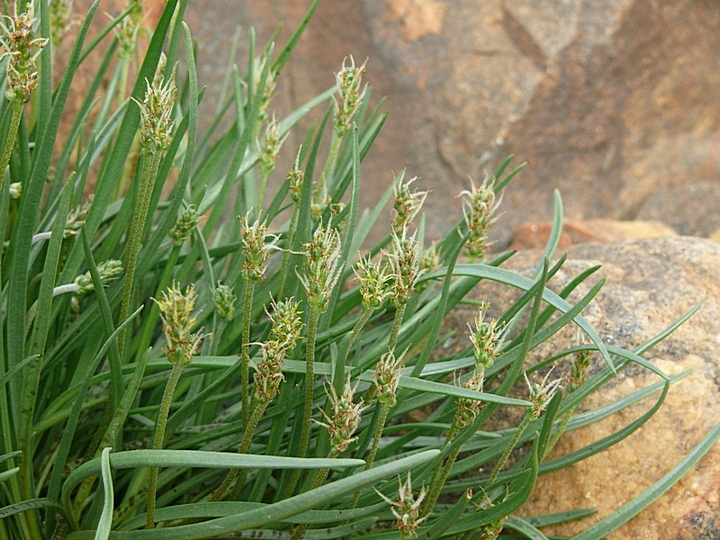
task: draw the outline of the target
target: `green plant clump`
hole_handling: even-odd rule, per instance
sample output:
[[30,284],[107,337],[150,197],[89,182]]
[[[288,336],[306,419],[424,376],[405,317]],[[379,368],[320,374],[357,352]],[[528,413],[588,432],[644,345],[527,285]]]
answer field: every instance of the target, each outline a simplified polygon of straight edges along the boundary
[[[433,246],[426,246],[421,208],[426,196],[400,173],[373,210],[359,211],[360,165],[385,122],[362,79],[366,67],[348,58],[336,76],[336,84],[280,121],[272,110],[275,86],[318,2],[281,50],[270,43],[259,49],[251,32],[247,67],[232,65],[206,132],[198,128],[203,95],[196,76],[197,48],[183,19],[187,0],[169,0],[153,31],[142,29],[142,2],[134,0],[95,39],[86,38],[98,1],[74,28],[74,46],[66,65],[54,65],[53,48],[66,39],[71,2],[41,1],[5,5],[2,30],[0,236],[5,241],[0,258],[0,539],[180,539],[246,537],[299,538],[493,538],[517,534],[545,539],[537,527],[584,517],[592,510],[522,519],[513,515],[531,495],[538,475],[571,464],[628,436],[658,409],[673,381],[639,356],[663,336],[632,352],[605,345],[579,313],[599,291],[600,282],[574,306],[566,298],[592,271],[586,272],[558,295],[545,286],[564,261],[550,264],[562,222],[558,196],[554,233],[533,280],[501,268],[511,254],[489,255],[487,236],[501,191],[523,166],[509,170],[510,157],[482,185],[465,192],[457,226]],[[448,338],[440,323],[480,280],[521,289],[521,296],[495,320],[480,306],[464,351],[447,357],[439,345]],[[562,433],[600,419],[655,391],[657,404],[638,421],[596,445],[547,462],[545,458]],[[658,373],[659,382],[593,414],[574,414],[583,399],[632,362]],[[599,539],[639,511],[696,462],[717,437],[716,429],[663,483],[581,536]],[[320,113],[288,160],[293,164],[276,193],[265,193],[288,134],[312,110]],[[567,324],[577,325],[588,339],[530,367],[527,354]],[[76,72],[91,54],[100,60],[74,118],[64,114]],[[392,199],[395,215],[382,242],[365,250],[371,229]],[[488,421],[501,409],[520,410],[518,427],[491,432]],[[535,372],[550,364],[572,364],[571,380]],[[138,35],[152,36],[141,61],[137,61]],[[593,375],[588,369],[590,353],[606,363]],[[430,411],[423,422],[411,422],[411,412]],[[62,77],[53,88],[53,70]]]

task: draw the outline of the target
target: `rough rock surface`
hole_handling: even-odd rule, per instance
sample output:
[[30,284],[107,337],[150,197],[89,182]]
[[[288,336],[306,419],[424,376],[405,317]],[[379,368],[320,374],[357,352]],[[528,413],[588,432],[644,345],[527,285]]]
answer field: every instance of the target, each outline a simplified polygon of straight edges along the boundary
[[[364,166],[365,204],[370,204],[403,166],[435,192],[428,200],[429,238],[443,234],[460,216],[454,196],[468,185],[468,176],[479,180],[510,152],[530,164],[507,193],[500,226],[508,230],[523,221],[546,220],[552,215],[552,188],[560,187],[570,218],[608,217],[631,220],[650,196],[694,182],[719,183],[720,118],[716,91],[720,82],[720,4],[711,0],[490,0],[477,3],[465,0],[335,0],[322,2],[280,86],[276,107],[286,111],[333,84],[332,75],[347,54],[369,59],[367,78],[375,88],[375,96],[387,96],[388,123]],[[282,44],[311,1],[195,0],[189,5],[186,19],[200,43],[200,80],[211,87],[206,100],[214,108],[212,89],[219,86],[235,26],[257,25],[260,43],[269,37],[278,22],[288,22],[278,41]],[[708,200],[686,208],[672,207],[671,212],[710,215],[715,211]]]
[[[677,331],[643,355],[670,376],[691,368],[692,373],[672,386],[663,406],[647,424],[621,443],[570,468],[540,477],[532,498],[522,511],[526,515],[537,515],[579,508],[596,508],[599,514],[576,523],[545,530],[546,534],[573,535],[585,529],[611,513],[655,483],[685,456],[720,419],[720,286],[717,276],[720,266],[720,244],[709,240],[677,236],[642,240],[626,240],[608,244],[588,243],[570,247],[568,262],[550,284],[556,291],[587,267],[603,264],[602,269],[570,297],[578,299],[603,275],[608,282],[583,314],[606,342],[632,349],[659,333],[699,302],[702,308]],[[607,538],[613,539],[684,540],[720,538],[720,448],[719,443],[677,484],[652,505]],[[653,405],[656,395],[599,423],[564,435],[549,458],[553,458],[581,448],[629,424]],[[594,408],[658,381],[658,377],[642,368],[631,366],[586,401],[583,408]],[[535,351],[535,358],[542,358],[574,345],[577,336],[575,328],[569,328]],[[503,266],[531,275],[541,251],[519,252]],[[495,287],[475,290],[477,300],[489,300],[494,307],[507,306],[515,292]],[[472,319],[471,308],[457,315],[457,327]]]

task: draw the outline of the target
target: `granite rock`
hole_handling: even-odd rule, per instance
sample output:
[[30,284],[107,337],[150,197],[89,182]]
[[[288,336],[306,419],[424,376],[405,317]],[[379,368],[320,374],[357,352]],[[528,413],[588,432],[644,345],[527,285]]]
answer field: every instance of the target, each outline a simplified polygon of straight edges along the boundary
[[[552,213],[552,191],[556,186],[563,193],[569,218],[607,217],[625,220],[637,219],[638,209],[654,194],[692,182],[719,182],[720,118],[716,93],[720,81],[720,4],[709,0],[490,0],[482,2],[459,0],[335,0],[322,2],[280,84],[276,107],[285,113],[332,84],[332,76],[346,55],[369,59],[366,79],[375,87],[375,96],[386,96],[389,121],[363,166],[365,206],[371,204],[391,181],[392,173],[406,167],[434,192],[428,200],[428,237],[435,238],[446,232],[459,216],[454,196],[468,185],[468,177],[479,180],[510,152],[530,164],[507,193],[499,227],[508,231],[521,222],[547,219]],[[213,88],[219,87],[235,27],[257,26],[260,42],[268,38],[279,21],[288,23],[277,41],[282,44],[311,1],[264,2],[259,0],[197,0],[189,4],[186,18],[200,45],[200,81],[210,86],[206,101],[212,105]],[[672,208],[673,213],[698,212],[696,208]]]
[[[720,282],[716,279],[720,266],[720,244],[704,239],[680,236],[640,240],[624,240],[608,244],[586,243],[569,247],[568,261],[548,285],[557,291],[586,268],[602,263],[602,269],[571,295],[577,301],[602,275],[608,282],[583,314],[606,342],[632,350],[666,328],[701,301],[702,308],[673,334],[643,355],[670,376],[692,369],[690,374],[672,386],[664,404],[651,420],[624,441],[567,469],[540,476],[531,500],[520,510],[526,517],[580,508],[597,508],[597,515],[543,532],[552,535],[574,535],[599,521],[650,487],[678,463],[720,419]],[[653,504],[608,537],[612,539],[685,540],[719,537],[720,523],[720,445],[715,445],[699,464]],[[548,459],[577,450],[627,425],[650,408],[657,398],[657,394],[596,424],[564,434]],[[585,401],[583,409],[592,409],[660,380],[657,376],[633,364]],[[576,328],[567,328],[532,353],[531,363],[576,344]],[[479,286],[473,293],[476,299],[490,301],[493,307],[507,306],[517,292],[495,287]],[[503,266],[531,276],[541,251],[521,251]],[[453,313],[458,329],[473,317],[469,307],[466,313]],[[500,427],[507,419],[499,418]]]

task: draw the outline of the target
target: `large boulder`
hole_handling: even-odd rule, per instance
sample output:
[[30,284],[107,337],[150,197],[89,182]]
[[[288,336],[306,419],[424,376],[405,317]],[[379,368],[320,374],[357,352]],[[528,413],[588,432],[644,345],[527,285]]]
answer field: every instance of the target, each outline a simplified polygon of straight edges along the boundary
[[[376,200],[395,172],[405,167],[435,192],[428,202],[428,237],[441,236],[458,218],[454,196],[468,185],[468,177],[479,180],[510,152],[530,165],[506,196],[501,226],[507,231],[521,222],[546,219],[552,212],[552,188],[562,189],[570,218],[658,219],[636,215],[649,196],[682,187],[689,181],[719,183],[720,112],[716,89],[720,86],[720,3],[708,1],[674,0],[383,0],[335,0],[321,3],[282,81],[275,107],[285,112],[330,86],[344,56],[351,54],[360,61],[369,58],[367,78],[375,88],[375,98],[386,95],[389,119],[363,170],[365,182],[374,187],[364,191],[366,205]],[[211,86],[206,99],[208,110],[214,109],[213,90],[219,87],[235,27],[257,25],[260,40],[268,39],[280,21],[288,24],[278,40],[282,44],[311,1],[199,0],[189,3],[186,17],[200,44],[200,81]],[[712,200],[699,201],[691,207],[670,200],[664,214],[713,215]]]
[[[597,515],[544,532],[556,535],[574,535],[605,517],[650,487],[672,469],[720,419],[720,281],[716,278],[720,269],[720,244],[704,239],[678,236],[643,240],[625,240],[608,244],[590,243],[570,246],[568,261],[548,285],[558,291],[584,269],[600,264],[603,268],[570,297],[577,301],[602,275],[608,282],[583,314],[606,342],[631,350],[664,330],[700,301],[703,307],[677,331],[643,355],[670,376],[692,369],[692,373],[672,386],[664,404],[651,420],[624,441],[567,469],[541,476],[531,499],[522,510],[523,515],[538,515],[580,508],[597,508]],[[684,478],[657,501],[609,537],[613,539],[691,539],[720,537],[720,445],[716,445]],[[657,400],[657,394],[594,425],[564,434],[548,459],[572,452],[617,431],[643,414]],[[583,409],[594,408],[660,380],[642,367],[630,366],[585,401]],[[576,344],[577,332],[575,327],[564,330],[532,353],[531,363]],[[475,299],[490,301],[495,308],[506,306],[517,294],[507,288],[483,285],[474,290]],[[523,251],[503,266],[532,276],[541,251]],[[462,329],[465,321],[473,319],[470,307],[455,315],[457,327]]]

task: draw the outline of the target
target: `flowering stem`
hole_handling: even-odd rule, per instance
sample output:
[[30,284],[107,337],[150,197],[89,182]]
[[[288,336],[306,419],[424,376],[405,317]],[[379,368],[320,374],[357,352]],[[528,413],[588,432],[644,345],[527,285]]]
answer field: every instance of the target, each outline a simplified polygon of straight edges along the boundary
[[262,215],[264,194],[269,173],[264,171],[261,174],[260,186],[259,187],[257,207],[255,213],[256,218]]
[[[314,383],[314,372],[315,344],[318,324],[321,313],[320,308],[311,304],[307,332],[305,399],[303,413],[303,423],[297,457],[305,457],[308,449],[312,410]],[[283,498],[289,497],[292,493],[300,477],[301,469],[294,469],[287,486],[283,494]]]
[[548,443],[543,457],[547,456],[557,443],[559,439],[565,431],[566,428],[576,408],[577,407],[571,407],[565,414],[562,419],[561,423],[557,430],[551,437]]
[[[369,470],[372,466],[378,449],[381,437],[387,418],[390,408],[389,402],[382,402],[378,422],[376,427],[372,446],[366,460],[365,470]],[[359,500],[361,492],[360,490],[355,492],[350,508],[355,508]]]
[[325,182],[335,163],[335,162],[342,138],[336,131],[333,131],[331,146],[327,160],[317,187],[315,193],[315,198],[319,199],[325,186]]
[[8,166],[14,145],[16,140],[17,134],[21,119],[24,105],[22,101],[18,99],[13,101],[12,108],[12,115],[10,128],[2,156],[2,160],[0,163],[0,192],[2,191],[3,181],[4,183],[5,170]]
[[394,351],[397,341],[399,334],[400,329],[404,315],[406,307],[406,303],[404,303],[397,307],[393,324],[388,344],[388,348],[390,351]]
[[299,212],[299,205],[295,203],[289,225],[281,269],[280,278],[280,283],[278,289],[282,299],[284,294],[284,290],[289,270],[290,261],[294,254],[291,251],[297,227],[297,223]]
[[241,371],[241,386],[242,416],[243,424],[245,431],[249,420],[249,368],[250,356],[249,352],[250,346],[250,322],[255,283],[251,280],[247,280],[244,295],[243,319],[242,340]]
[[[143,165],[136,209],[131,225],[126,248],[124,268],[126,273],[118,325],[126,320],[131,310],[134,287],[134,280],[138,254],[146,221],[154,185],[161,158],[161,152],[152,152],[143,159]],[[118,340],[121,361],[124,359],[126,344],[126,330],[122,330]]]
[[[178,363],[174,364],[164,392],[160,406],[152,449],[162,449],[164,441],[165,433],[170,407],[175,390],[183,370],[183,366]],[[156,501],[156,496],[158,473],[158,468],[154,467],[150,469],[150,476],[148,484],[147,515],[146,525],[149,529],[154,528]]]
[[510,442],[505,449],[494,469],[491,474],[486,486],[490,486],[494,483],[513,449],[517,444],[524,431],[534,418],[534,415],[528,410]]
[[[254,432],[268,404],[267,402],[254,402],[253,412],[243,433],[243,437],[237,452],[243,454],[248,453]],[[241,469],[231,469],[221,484],[212,494],[209,499],[210,502],[218,501],[223,496],[239,473]],[[236,485],[235,490],[239,490],[243,482],[241,478]]]

